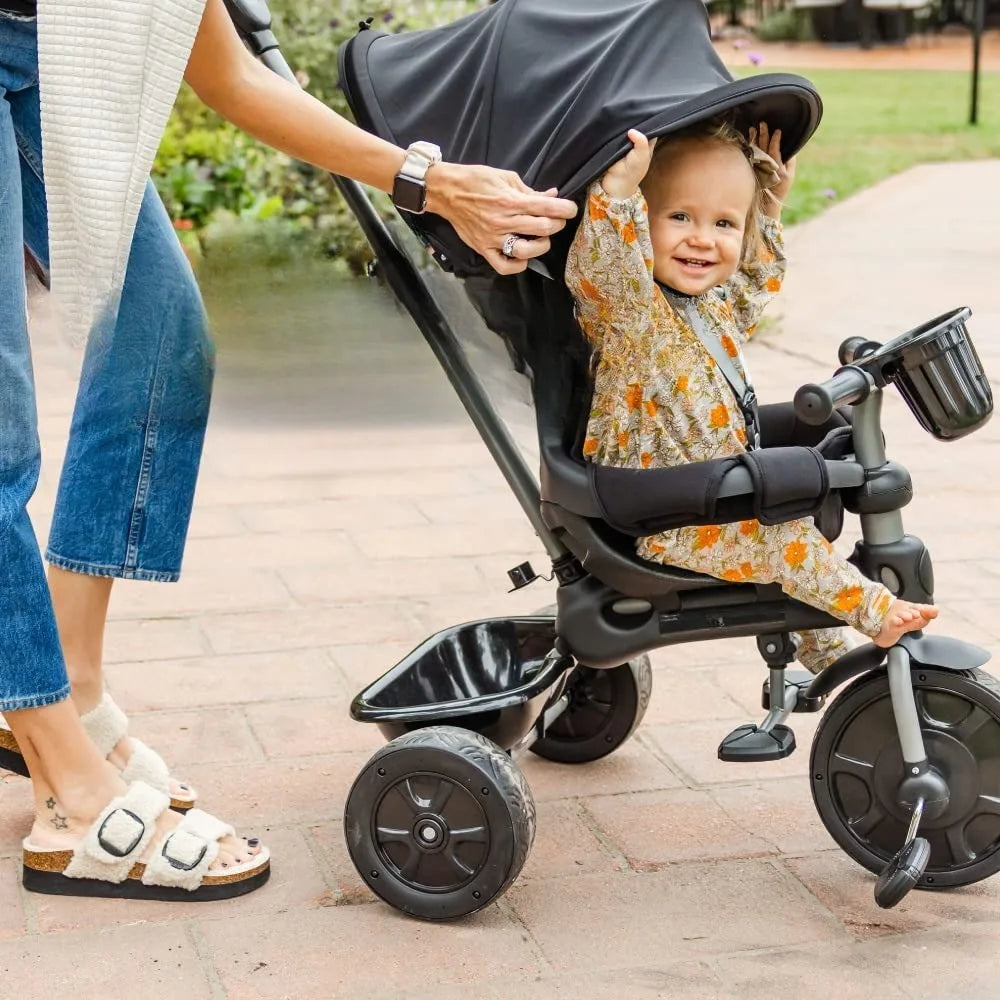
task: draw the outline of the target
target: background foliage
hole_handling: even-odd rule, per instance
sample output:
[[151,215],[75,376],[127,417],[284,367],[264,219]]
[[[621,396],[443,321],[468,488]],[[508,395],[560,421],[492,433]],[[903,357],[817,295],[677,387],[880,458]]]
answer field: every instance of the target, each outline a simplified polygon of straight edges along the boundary
[[[223,255],[229,263],[243,254],[272,265],[298,257],[323,255],[341,260],[352,270],[360,270],[368,256],[367,247],[328,174],[261,145],[209,110],[184,85],[177,101],[154,164],[154,180],[184,244],[193,257]],[[391,3],[373,3],[368,0],[271,0],[273,26],[287,60],[311,94],[347,117],[351,117],[337,85],[337,49],[357,31],[360,20],[373,17],[372,27],[385,31],[409,30],[445,23],[484,5],[488,0],[397,0]]]

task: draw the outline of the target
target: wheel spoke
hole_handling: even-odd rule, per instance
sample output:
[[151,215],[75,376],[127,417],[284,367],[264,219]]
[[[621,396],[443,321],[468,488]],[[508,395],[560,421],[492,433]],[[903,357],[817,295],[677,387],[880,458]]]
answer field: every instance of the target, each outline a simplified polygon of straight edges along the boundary
[[983,815],[1000,816],[1000,797],[993,796],[984,794],[980,794],[976,801],[976,806],[973,812],[974,816]]
[[380,843],[411,843],[411,831],[407,830],[385,827],[377,827],[376,831]]
[[887,814],[878,803],[874,802],[865,814],[859,817],[849,821],[849,826],[855,834],[865,841],[871,833],[881,822],[887,818]]
[[831,774],[847,773],[856,777],[863,781],[868,788],[872,788],[872,783],[874,771],[874,763],[856,758],[838,752],[833,755],[830,768]]
[[592,736],[603,729],[607,721],[607,714],[590,704],[578,707],[575,713],[575,725],[577,729],[577,733],[586,736]]
[[987,723],[994,721],[992,716],[977,704],[965,718],[951,729],[951,733],[964,744],[968,744],[971,738]]
[[423,810],[423,802],[414,789],[412,785],[412,779],[408,779],[397,784],[395,788],[400,797],[412,813],[416,813]]
[[440,814],[455,788],[454,784],[449,780],[441,778],[438,787],[428,804],[427,808],[429,812]]
[[469,842],[474,843],[487,843],[487,829],[482,826],[453,829],[450,832],[450,842],[457,843]]
[[424,856],[424,855],[411,840],[408,845],[409,849],[407,857],[403,864],[399,868],[400,874],[406,879],[411,882],[415,880]]
[[559,735],[564,738],[576,739],[577,734],[573,720],[575,711],[574,707],[571,705],[554,721],[553,727],[557,732],[561,730]]
[[953,861],[957,864],[967,863],[975,859],[977,855],[971,850],[965,837],[964,824],[956,824],[945,829],[945,836]]
[[461,860],[456,853],[454,844],[450,844],[448,848],[440,855],[447,860],[459,873],[466,877],[472,876],[475,872],[475,869],[471,867]]

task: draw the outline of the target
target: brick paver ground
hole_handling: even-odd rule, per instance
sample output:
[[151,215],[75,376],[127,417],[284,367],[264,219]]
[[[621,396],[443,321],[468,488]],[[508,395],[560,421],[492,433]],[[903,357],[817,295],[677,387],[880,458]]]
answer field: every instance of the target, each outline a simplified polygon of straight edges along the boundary
[[[816,716],[793,717],[801,749],[780,765],[722,765],[714,755],[719,738],[740,722],[757,718],[762,669],[750,640],[698,645],[656,654],[653,698],[644,727],[619,753],[589,767],[562,767],[529,757],[523,767],[538,802],[538,834],[523,875],[503,900],[464,922],[440,926],[408,920],[368,895],[346,856],[339,819],[350,782],[381,739],[346,716],[351,695],[434,629],[472,617],[531,610],[550,601],[548,584],[507,596],[503,569],[529,556],[542,568],[541,550],[414,329],[376,290],[353,285],[322,344],[296,343],[294,316],[273,317],[287,325],[286,346],[269,354],[251,346],[221,352],[218,392],[183,582],[172,586],[128,583],[117,586],[107,644],[108,680],[141,737],[158,746],[199,789],[206,807],[267,838],[276,853],[271,885],[245,900],[203,906],[86,901],[29,895],[19,888],[18,853],[31,816],[28,783],[10,778],[0,783],[0,996],[34,999],[70,989],[80,997],[263,1000],[330,998],[646,998],[725,1000],[763,991],[800,998],[966,998],[997,995],[1000,880],[946,894],[913,894],[895,911],[879,911],[872,901],[872,880],[833,845],[812,809],[805,775]],[[995,379],[1000,371],[1000,162],[920,167],[848,201],[789,234],[792,267],[779,312],[752,347],[750,363],[764,398],[786,398],[798,384],[830,372],[840,338],[857,333],[885,338],[957,304],[971,304],[975,339]],[[1000,513],[996,422],[961,444],[941,445],[922,433],[897,397],[888,398],[885,419],[891,450],[913,470],[917,493],[905,520],[933,546],[943,612],[940,628],[1000,651]],[[68,418],[76,360],[46,323],[45,299],[35,294],[33,306],[46,468],[34,511],[43,536]],[[531,438],[523,391],[488,338],[471,351],[498,388],[510,387],[505,411],[524,440]]]

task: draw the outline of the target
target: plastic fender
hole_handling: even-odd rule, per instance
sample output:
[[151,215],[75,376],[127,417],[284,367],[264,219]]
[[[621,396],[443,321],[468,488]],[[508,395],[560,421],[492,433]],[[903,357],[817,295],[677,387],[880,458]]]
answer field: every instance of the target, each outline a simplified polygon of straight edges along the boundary
[[[908,653],[913,665],[962,672],[979,668],[991,659],[991,654],[985,649],[956,638],[909,633],[900,638],[899,643]],[[808,697],[820,697],[828,694],[837,687],[856,676],[881,668],[885,662],[886,650],[871,643],[867,643],[849,652],[817,676],[807,688]]]

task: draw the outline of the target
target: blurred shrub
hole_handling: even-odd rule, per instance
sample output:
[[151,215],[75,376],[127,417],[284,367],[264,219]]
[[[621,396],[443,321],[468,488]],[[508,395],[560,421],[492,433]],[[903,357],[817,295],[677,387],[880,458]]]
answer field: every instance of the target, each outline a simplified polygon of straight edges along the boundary
[[766,42],[791,41],[808,41],[814,38],[808,9],[788,8],[775,10],[765,16],[754,29],[757,37]]
[[[320,255],[338,259],[353,271],[360,271],[370,255],[365,241],[327,172],[303,164],[250,138],[203,105],[186,85],[180,92],[154,163],[154,181],[191,257],[211,259],[214,250],[228,258],[233,254],[270,261]],[[417,29],[449,22],[486,4],[487,0],[404,0],[376,5],[364,0],[347,0],[332,6],[328,0],[271,0],[273,26],[284,54],[303,86],[314,96],[346,117],[351,117],[337,85],[337,47],[357,32],[359,22],[371,16],[374,29],[392,32]]]

